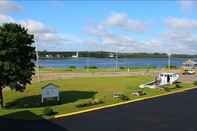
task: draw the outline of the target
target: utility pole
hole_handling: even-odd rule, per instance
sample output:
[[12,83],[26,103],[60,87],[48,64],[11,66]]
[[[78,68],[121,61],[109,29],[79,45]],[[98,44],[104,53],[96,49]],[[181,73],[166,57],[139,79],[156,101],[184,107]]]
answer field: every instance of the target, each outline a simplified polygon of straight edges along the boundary
[[171,55],[172,54],[168,53],[168,69],[170,73],[171,65]]
[[86,65],[86,71],[89,72],[89,51],[87,51],[88,55],[87,53]]
[[115,70],[118,71],[118,50],[116,50],[116,61]]
[[35,44],[36,56],[36,60],[37,74],[37,78],[40,83],[40,77],[39,64],[39,58],[38,49],[38,45],[37,44],[38,40],[36,38]]

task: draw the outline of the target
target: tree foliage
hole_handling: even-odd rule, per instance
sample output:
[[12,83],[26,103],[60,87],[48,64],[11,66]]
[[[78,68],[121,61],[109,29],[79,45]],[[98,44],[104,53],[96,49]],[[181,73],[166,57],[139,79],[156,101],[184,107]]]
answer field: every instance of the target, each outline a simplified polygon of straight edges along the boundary
[[35,53],[35,49],[32,45],[34,42],[34,37],[33,35],[28,33],[28,30],[21,26],[21,25],[13,23],[7,23],[0,26],[0,95],[1,105],[3,104],[3,100],[2,89],[6,87],[9,87],[17,91],[22,91],[25,89],[26,85],[31,83],[32,77],[34,73],[34,65],[35,67],[34,61],[36,57]]

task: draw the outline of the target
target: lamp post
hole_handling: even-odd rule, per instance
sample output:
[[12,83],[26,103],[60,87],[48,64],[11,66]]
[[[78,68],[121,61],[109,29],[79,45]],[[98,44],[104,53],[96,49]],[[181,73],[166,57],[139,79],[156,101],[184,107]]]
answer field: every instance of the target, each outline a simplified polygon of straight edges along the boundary
[[37,74],[37,78],[40,83],[40,77],[39,64],[39,60],[38,47],[37,42],[38,40],[36,38],[35,42],[35,46],[36,54],[36,60]]
[[89,51],[87,51],[87,55],[86,64],[86,71],[89,72]]
[[116,58],[115,70],[116,72],[118,69],[118,50],[116,50],[116,55],[115,60]]
[[172,54],[168,53],[168,69],[170,73],[171,65],[171,55]]

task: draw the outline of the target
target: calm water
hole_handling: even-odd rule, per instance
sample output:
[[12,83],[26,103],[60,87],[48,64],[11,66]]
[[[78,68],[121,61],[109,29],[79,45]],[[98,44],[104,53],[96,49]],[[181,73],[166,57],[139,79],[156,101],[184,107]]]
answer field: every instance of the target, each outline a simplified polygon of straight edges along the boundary
[[[59,59],[43,60],[39,60],[39,64],[40,66],[49,67],[64,67],[73,66],[80,67],[89,66],[106,67],[114,67],[116,63],[115,59],[109,58],[72,58],[68,59]],[[167,65],[168,63],[168,59],[166,58],[120,58],[122,59],[118,59],[118,66],[145,66],[150,65],[159,67],[163,67]],[[187,60],[187,58],[172,58],[171,60],[171,64],[180,67],[183,62]]]

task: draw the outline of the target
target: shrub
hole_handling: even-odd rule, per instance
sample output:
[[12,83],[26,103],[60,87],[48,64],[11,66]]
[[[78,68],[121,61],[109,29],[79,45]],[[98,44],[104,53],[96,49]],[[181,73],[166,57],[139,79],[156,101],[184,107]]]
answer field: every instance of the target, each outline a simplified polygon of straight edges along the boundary
[[49,116],[50,116],[56,113],[54,111],[52,108],[48,107],[46,107],[45,109],[44,107],[43,114]]
[[129,100],[129,97],[125,95],[121,95],[120,99],[124,101],[125,101]]
[[73,71],[73,69],[69,68],[67,69],[64,70],[66,71]]
[[85,69],[88,69],[86,68],[91,69],[98,69],[98,67],[96,66],[84,66]]
[[167,92],[169,92],[171,90],[167,87],[163,87],[163,90]]
[[92,99],[88,101],[83,103],[77,104],[76,107],[78,107],[78,108],[91,106],[104,103],[102,100],[98,99]]
[[79,108],[88,106],[88,103],[79,103],[81,104],[78,104],[75,106]]
[[69,66],[68,68],[72,69],[76,69],[76,66]]
[[122,69],[126,69],[126,67],[122,66],[118,68]]
[[[175,69],[177,68],[176,65],[170,65],[170,68]],[[169,68],[167,64],[165,67],[165,68]]]
[[156,69],[158,67],[153,65],[152,65],[148,65],[143,68],[153,69]]
[[193,82],[193,85],[197,86],[197,80]]
[[176,88],[180,88],[183,87],[179,84],[177,83],[175,84]]
[[97,69],[99,67],[95,66],[89,66],[89,69]]
[[153,65],[152,65],[149,65],[145,66],[136,66],[128,67],[131,69],[156,69],[158,67]]

